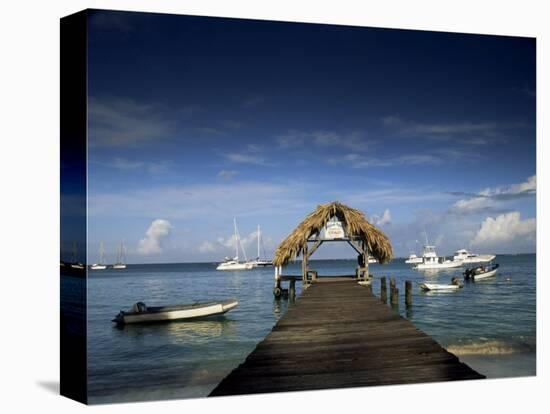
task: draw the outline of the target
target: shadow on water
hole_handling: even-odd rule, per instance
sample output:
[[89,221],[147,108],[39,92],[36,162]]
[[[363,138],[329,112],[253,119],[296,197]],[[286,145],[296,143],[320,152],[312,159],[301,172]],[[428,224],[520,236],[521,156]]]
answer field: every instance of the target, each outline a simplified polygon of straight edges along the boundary
[[152,336],[161,339],[163,337],[172,343],[197,343],[209,341],[222,336],[230,338],[235,334],[236,329],[236,325],[234,321],[224,316],[219,316],[201,320],[181,321],[172,321],[144,324],[133,324],[121,325],[113,324],[113,329],[136,339]]

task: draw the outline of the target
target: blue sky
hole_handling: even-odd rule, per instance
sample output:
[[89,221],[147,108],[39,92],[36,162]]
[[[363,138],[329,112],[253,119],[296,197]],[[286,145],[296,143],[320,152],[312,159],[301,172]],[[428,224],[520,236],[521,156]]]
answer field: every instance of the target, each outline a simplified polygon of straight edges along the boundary
[[[89,28],[89,254],[95,259],[98,241],[103,241],[112,261],[120,239],[126,241],[129,262],[216,261],[231,253],[232,218],[236,216],[249,256],[253,256],[256,224],[261,224],[268,253],[319,203],[338,200],[361,210],[388,234],[399,257],[418,250],[424,229],[443,255],[464,247],[480,252],[535,252],[536,141],[535,136],[535,43],[534,39],[240,20],[118,12],[91,12]],[[344,246],[319,249],[318,257],[354,257],[353,250]]]

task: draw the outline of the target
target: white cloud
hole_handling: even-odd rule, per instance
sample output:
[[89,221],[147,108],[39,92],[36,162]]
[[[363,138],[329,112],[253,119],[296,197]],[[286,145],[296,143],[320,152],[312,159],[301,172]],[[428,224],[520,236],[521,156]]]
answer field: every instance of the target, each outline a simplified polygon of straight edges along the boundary
[[204,241],[199,245],[198,250],[201,253],[209,253],[214,252],[217,250],[217,246],[213,243],[208,241]]
[[365,133],[359,131],[355,131],[348,133],[339,133],[327,130],[319,130],[310,132],[295,130],[290,130],[276,138],[279,147],[284,149],[300,147],[310,144],[317,147],[338,147],[356,150],[365,150],[373,141],[366,142]]
[[233,170],[222,170],[217,173],[218,177],[226,179],[230,179],[232,178],[238,174],[238,172]]
[[157,162],[153,162],[136,160],[129,160],[125,158],[117,157],[110,161],[91,161],[92,165],[95,164],[123,171],[131,171],[140,170],[148,172],[152,174],[160,173],[165,171],[171,167],[172,163],[168,161]]
[[466,214],[473,213],[493,208],[495,204],[493,200],[489,198],[483,197],[476,197],[468,199],[463,199],[459,200],[452,205],[449,211],[456,214]]
[[170,234],[172,227],[169,221],[161,219],[156,219],[151,224],[147,230],[144,238],[139,241],[137,249],[137,253],[144,255],[157,254],[162,252],[163,242]]
[[90,97],[88,104],[88,117],[90,125],[89,132],[90,146],[137,146],[160,138],[170,131],[171,124],[159,115],[160,111],[154,105],[144,104],[131,99],[98,98]]
[[264,158],[260,156],[256,155],[252,155],[243,153],[230,153],[225,156],[229,159],[229,160],[238,163],[243,163],[259,165],[263,165],[266,163]]
[[493,135],[501,126],[494,122],[475,122],[467,121],[451,123],[421,123],[408,121],[396,116],[389,116],[382,119],[383,125],[396,129],[398,133],[405,135],[416,136],[421,136],[429,138],[448,139],[456,135],[473,134]]
[[536,221],[534,218],[522,220],[519,211],[512,212],[500,215],[495,218],[491,217],[487,217],[481,224],[471,243],[477,246],[498,247],[512,242],[516,243],[527,242],[534,242],[536,233]]
[[391,221],[391,214],[389,209],[385,209],[382,215],[383,216],[374,215],[371,217],[371,221],[377,226],[383,226],[390,223]]
[[131,217],[146,218],[152,215],[169,219],[191,219],[209,217],[223,218],[230,221],[234,216],[249,215],[282,215],[289,214],[294,211],[303,211],[311,206],[311,199],[308,191],[311,187],[296,183],[292,186],[262,182],[239,182],[228,180],[222,183],[198,185],[185,185],[136,190],[125,190],[121,189],[111,192],[94,192],[90,195],[88,203],[88,210],[91,217]]
[[524,182],[505,186],[500,186],[491,188],[487,188],[477,193],[456,192],[451,194],[455,195],[468,196],[468,198],[461,199],[454,203],[449,212],[456,214],[468,214],[475,213],[495,208],[498,203],[509,200],[513,200],[531,196],[535,194],[536,190],[536,175],[533,175]]
[[492,188],[488,188],[481,191],[479,195],[486,197],[491,197],[504,199],[509,198],[517,198],[517,196],[531,195],[536,192],[536,175],[527,178],[525,182]]

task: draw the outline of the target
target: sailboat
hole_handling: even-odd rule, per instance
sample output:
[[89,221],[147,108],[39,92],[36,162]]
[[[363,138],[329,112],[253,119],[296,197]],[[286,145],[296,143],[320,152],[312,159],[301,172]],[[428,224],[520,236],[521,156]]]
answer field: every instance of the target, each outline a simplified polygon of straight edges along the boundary
[[103,264],[104,260],[104,251],[103,242],[100,242],[99,249],[99,259],[98,263],[92,264],[89,269],[96,270],[105,270],[107,266]]
[[121,242],[117,255],[117,262],[111,267],[114,269],[124,269],[126,268],[125,259],[125,247],[123,242]]
[[[251,270],[254,266],[252,262],[249,262],[246,256],[246,253],[241,243],[240,236],[237,229],[236,219],[234,217],[234,229],[235,245],[236,253],[234,258],[226,257],[224,262],[220,263],[215,270],[229,271],[238,270]],[[245,258],[245,262],[240,262],[239,259],[239,245],[243,252]]]
[[78,255],[77,250],[77,246],[76,242],[73,242],[72,251],[72,261],[70,265],[71,268],[76,269],[84,269],[84,264],[80,262],[79,263],[77,257]]
[[[260,225],[258,225],[257,230],[257,256],[255,260],[251,261],[254,267],[262,267],[273,266],[273,264],[271,260],[265,259],[261,259],[260,252],[261,234]],[[265,249],[263,249],[264,251],[264,257],[266,256],[265,253]],[[262,249],[263,247],[263,241],[262,243]]]

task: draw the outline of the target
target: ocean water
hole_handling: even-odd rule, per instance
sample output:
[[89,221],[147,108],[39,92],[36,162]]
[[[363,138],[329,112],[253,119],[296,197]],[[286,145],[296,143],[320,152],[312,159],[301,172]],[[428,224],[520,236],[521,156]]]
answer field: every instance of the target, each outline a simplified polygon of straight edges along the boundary
[[[89,271],[88,284],[88,366],[90,403],[99,403],[206,396],[228,373],[240,363],[269,332],[288,305],[287,300],[275,300],[272,295],[273,268],[236,272],[216,272],[214,263],[191,264],[130,265],[124,270]],[[501,266],[496,277],[485,281],[465,283],[464,289],[448,293],[424,293],[418,287],[418,283],[429,280],[447,284],[452,277],[460,275],[462,268],[430,273],[417,272],[398,259],[387,265],[371,265],[370,270],[374,276],[373,293],[379,296],[381,276],[395,277],[400,293],[399,307],[395,310],[475,369],[491,378],[530,375],[536,375],[536,255],[502,255],[496,260]],[[231,298],[239,299],[239,306],[222,317],[200,321],[118,327],[110,321],[118,312],[129,308],[135,302],[142,301],[149,305],[162,305]],[[351,274],[356,265],[353,260],[320,260],[311,262],[311,267],[323,275]],[[413,306],[408,310],[404,304],[404,280],[413,281]],[[299,274],[299,265],[295,264],[285,270],[285,274]],[[297,296],[302,287],[297,283]]]

